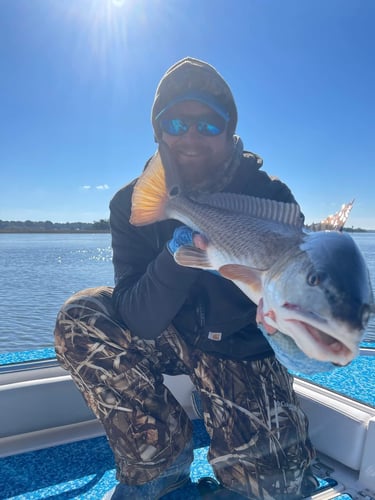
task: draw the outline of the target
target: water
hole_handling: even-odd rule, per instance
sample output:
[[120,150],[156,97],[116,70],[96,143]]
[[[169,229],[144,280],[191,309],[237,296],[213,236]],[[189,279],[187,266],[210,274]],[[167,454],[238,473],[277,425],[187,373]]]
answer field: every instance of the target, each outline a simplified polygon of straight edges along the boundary
[[[111,259],[110,234],[0,234],[0,353],[38,349],[53,346],[53,331],[57,312],[64,301],[75,292],[85,288],[103,285],[113,286],[113,272]],[[375,233],[354,234],[356,241],[364,254],[370,270],[373,284],[375,284]],[[375,318],[373,317],[367,330],[367,339],[375,342]]]
[[109,234],[0,234],[0,353],[49,347],[53,345],[53,331],[57,312],[65,300],[75,292],[85,288],[103,285],[113,285],[112,253]]
[[[352,236],[356,242],[361,250],[365,258],[367,265],[369,269],[372,286],[375,295],[375,233],[357,233]],[[368,327],[366,331],[366,335],[364,340],[369,341],[375,343],[375,316],[373,315],[370,320]]]

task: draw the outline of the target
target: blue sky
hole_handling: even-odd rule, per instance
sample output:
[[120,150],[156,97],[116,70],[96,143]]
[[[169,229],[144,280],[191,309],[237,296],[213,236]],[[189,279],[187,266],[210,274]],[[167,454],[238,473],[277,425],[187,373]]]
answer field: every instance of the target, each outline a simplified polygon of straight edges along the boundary
[[267,172],[280,178],[291,187],[309,222],[320,220],[340,208],[341,204],[356,198],[348,225],[375,229],[375,4],[374,0],[150,0],[0,0],[0,218],[6,220],[93,221],[108,217],[108,203],[117,190],[140,173],[145,161],[155,150],[150,119],[150,111],[156,86],[165,70],[179,59],[188,55],[203,59],[214,65],[230,84],[239,110],[238,132],[247,148],[261,155]]

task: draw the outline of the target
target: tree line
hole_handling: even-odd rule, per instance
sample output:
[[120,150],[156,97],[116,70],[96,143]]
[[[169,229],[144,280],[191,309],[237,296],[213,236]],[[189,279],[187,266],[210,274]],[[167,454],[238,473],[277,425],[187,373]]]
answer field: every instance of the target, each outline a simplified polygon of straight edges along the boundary
[[[60,232],[71,233],[84,232],[88,233],[93,232],[101,232],[105,233],[110,231],[109,220],[107,219],[100,219],[99,221],[95,221],[91,223],[79,222],[54,223],[50,221],[33,221],[29,220],[23,221],[6,221],[0,220],[0,233],[55,233]],[[348,228],[344,227],[343,230],[349,232],[372,232],[372,231],[354,227]]]
[[91,223],[79,222],[74,222],[56,223],[49,221],[33,221],[29,220],[23,221],[6,221],[0,220],[0,233],[51,233],[64,232],[68,233],[89,232],[110,232],[109,220],[103,219]]

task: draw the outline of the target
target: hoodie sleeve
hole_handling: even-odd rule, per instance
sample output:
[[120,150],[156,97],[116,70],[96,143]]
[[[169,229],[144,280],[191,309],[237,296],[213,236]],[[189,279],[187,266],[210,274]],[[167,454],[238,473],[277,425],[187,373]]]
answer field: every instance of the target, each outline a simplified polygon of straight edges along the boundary
[[127,326],[135,335],[147,339],[152,339],[159,335],[171,322],[176,315],[186,299],[190,288],[202,271],[195,269],[179,266],[175,261],[166,247],[166,242],[171,238],[174,228],[179,224],[168,221],[156,223],[142,227],[136,227],[130,224],[131,195],[133,184],[118,192],[110,203],[110,221],[112,238],[113,258],[115,277],[115,287],[113,295],[114,306],[116,311]]

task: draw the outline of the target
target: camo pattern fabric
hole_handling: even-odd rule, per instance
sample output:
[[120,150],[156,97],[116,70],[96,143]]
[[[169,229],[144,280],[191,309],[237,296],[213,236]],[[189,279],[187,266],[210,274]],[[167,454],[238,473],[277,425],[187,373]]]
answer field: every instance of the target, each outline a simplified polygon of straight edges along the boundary
[[314,454],[307,432],[307,419],[299,406],[292,388],[292,379],[285,368],[273,357],[258,361],[240,361],[220,358],[188,346],[172,325],[155,340],[144,340],[134,336],[115,315],[111,301],[112,287],[101,287],[85,290],[74,295],[64,304],[57,318],[55,333],[55,347],[58,360],[65,369],[69,370],[75,383],[91,409],[103,425],[115,457],[118,480],[126,484],[143,484],[161,475],[186,446],[192,435],[192,425],[185,411],[163,383],[163,374],[189,374],[201,397],[205,424],[211,440],[208,457],[217,478],[226,487],[246,497],[266,500],[301,498]]

